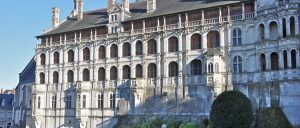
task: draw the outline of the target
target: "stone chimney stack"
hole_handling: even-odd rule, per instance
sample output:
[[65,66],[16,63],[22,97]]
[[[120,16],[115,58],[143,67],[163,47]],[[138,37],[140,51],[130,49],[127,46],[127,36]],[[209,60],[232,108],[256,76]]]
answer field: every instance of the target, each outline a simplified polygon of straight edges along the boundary
[[108,5],[107,10],[110,11],[111,11],[113,5],[115,4],[115,0],[108,0]]
[[156,0],[147,0],[147,12],[150,12],[155,10],[156,8]]
[[0,94],[3,94],[3,89],[1,89],[0,92]]
[[60,19],[59,18],[60,12],[59,8],[54,7],[53,9],[52,7],[52,27],[55,28],[59,25]]
[[123,0],[123,7],[125,11],[129,11],[129,7],[130,9],[129,4],[129,0]]
[[76,8],[77,12],[77,20],[79,20],[83,19],[83,0],[77,0],[76,3],[77,1],[76,5],[77,3],[77,10]]

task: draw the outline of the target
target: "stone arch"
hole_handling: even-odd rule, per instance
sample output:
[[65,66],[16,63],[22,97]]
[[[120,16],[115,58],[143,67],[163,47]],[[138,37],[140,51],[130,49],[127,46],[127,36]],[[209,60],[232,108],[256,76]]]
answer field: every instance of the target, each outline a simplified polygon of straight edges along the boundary
[[112,44],[110,48],[110,57],[113,58],[117,58],[118,56],[118,46],[116,44]]
[[269,26],[269,30],[270,34],[269,36],[270,40],[277,40],[279,35],[278,30],[278,26],[276,22],[275,21],[271,21],[273,22],[270,22]]
[[118,78],[118,70],[114,65],[112,68],[111,66],[110,73],[110,80],[117,80]]
[[272,52],[274,53],[271,53],[271,70],[279,70],[279,57],[277,53],[276,52]]
[[40,63],[41,65],[45,65],[46,62],[44,61],[46,61],[46,57],[44,53],[43,52],[40,56]]
[[90,60],[90,49],[87,47],[83,49],[83,60],[85,61]]
[[136,51],[136,55],[143,55],[143,45],[142,41],[138,40],[136,43],[136,48],[135,46]]
[[196,59],[192,61],[191,64],[191,75],[202,75],[202,62],[200,60]]
[[215,31],[210,31],[207,35],[207,48],[216,48],[220,47],[220,33],[219,32],[214,30]]
[[82,73],[83,77],[83,79],[81,80],[86,81],[90,81],[90,71],[89,70],[85,68]]
[[137,64],[136,67],[136,78],[142,78],[143,76],[143,68],[141,64]]
[[196,33],[192,35],[190,40],[191,46],[191,50],[196,50],[201,49],[202,38],[201,35],[202,34]]
[[74,72],[71,70],[70,69],[67,73],[67,82],[69,83],[73,83],[74,81]]
[[175,77],[179,75],[178,63],[174,61],[173,61],[169,63],[169,77]]
[[150,54],[156,54],[157,52],[157,44],[156,40],[152,39],[150,39],[147,43],[147,53]]
[[156,78],[157,74],[157,68],[155,63],[150,63],[148,66],[148,70],[147,68],[148,72],[147,70],[148,76],[148,78]]
[[179,45],[178,38],[174,36],[173,36],[169,38],[168,41],[168,48],[169,52],[177,52],[179,47]]
[[67,54],[68,54],[68,62],[74,62],[74,51],[71,49],[70,49]]
[[105,59],[106,57],[106,50],[105,45],[104,47],[103,45],[99,47],[98,54],[98,58],[101,59]]
[[123,45],[122,52],[123,50],[123,57],[131,56],[131,46],[129,42],[125,42]]

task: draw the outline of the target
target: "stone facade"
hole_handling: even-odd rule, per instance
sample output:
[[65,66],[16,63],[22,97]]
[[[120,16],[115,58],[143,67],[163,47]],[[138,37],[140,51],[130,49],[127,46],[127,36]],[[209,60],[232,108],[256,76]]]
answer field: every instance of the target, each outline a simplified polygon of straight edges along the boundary
[[13,108],[12,103],[13,105],[14,94],[0,94],[0,128],[11,128],[12,126],[12,118]]
[[[189,9],[180,7],[187,3],[183,1],[173,0],[167,1],[179,10],[174,9],[173,13],[167,13],[161,8],[167,8],[163,1],[149,0],[131,4],[131,11],[112,0],[108,0],[108,11],[90,11],[90,15],[103,13],[107,18],[104,26],[79,27],[88,20],[88,14],[75,18],[75,22],[80,22],[71,28],[67,25],[74,25],[72,21],[67,20],[52,28],[44,34],[38,37],[42,43],[36,47],[36,84],[32,86],[32,118],[36,128],[61,127],[79,127],[83,128],[106,127],[112,127],[117,121],[117,117],[122,115],[145,116],[188,116],[199,117],[209,114],[210,106],[217,95],[226,90],[236,89],[241,91],[251,99],[254,109],[261,107],[281,106],[293,125],[300,125],[300,114],[295,114],[300,106],[299,97],[300,62],[299,55],[299,0],[282,1],[274,0],[270,2],[265,0],[247,1],[200,3],[195,0],[194,4],[207,4],[207,7],[195,8],[191,5]],[[158,5],[152,7],[153,11],[147,11],[143,13],[133,11],[138,10],[137,6],[154,4],[146,2],[153,2]],[[76,5],[70,20],[77,15]],[[155,14],[161,10],[161,15]]]

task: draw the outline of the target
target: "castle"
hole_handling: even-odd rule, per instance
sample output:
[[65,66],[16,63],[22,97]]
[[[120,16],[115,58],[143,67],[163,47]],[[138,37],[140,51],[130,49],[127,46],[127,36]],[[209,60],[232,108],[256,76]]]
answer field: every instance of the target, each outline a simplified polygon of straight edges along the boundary
[[120,2],[113,0],[107,0],[107,8],[89,11],[83,11],[83,0],[74,0],[74,9],[68,18],[60,21],[59,8],[53,8],[52,15],[52,27],[37,37],[41,42],[36,48],[36,60],[35,83],[32,87],[31,123],[27,127],[43,128],[58,127],[91,128],[112,127],[118,120],[118,116],[126,115],[139,116],[183,116],[198,117],[208,115],[213,101],[217,95],[226,90],[239,90],[249,97],[253,105],[253,109],[274,106],[282,107],[290,122],[294,125],[300,125],[300,91],[300,62],[299,53],[300,47],[299,28],[299,12],[300,0],[186,0],[141,0],[131,3],[127,0]]

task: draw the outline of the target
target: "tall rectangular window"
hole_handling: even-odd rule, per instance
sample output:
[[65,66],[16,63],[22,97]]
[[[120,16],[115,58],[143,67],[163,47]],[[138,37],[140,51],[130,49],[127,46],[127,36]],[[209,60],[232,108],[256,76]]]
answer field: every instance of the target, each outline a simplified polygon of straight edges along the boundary
[[100,108],[103,108],[104,99],[104,95],[103,94],[99,94],[98,97],[98,106],[96,107]]
[[56,95],[54,96],[52,96],[52,103],[51,101],[52,105],[52,109],[55,109],[56,107],[56,101],[57,99]]
[[65,103],[67,109],[71,109],[72,107],[72,96],[67,96],[66,99],[66,103],[65,101],[66,105]]
[[110,94],[110,108],[115,108],[116,106],[115,107],[116,94]]

